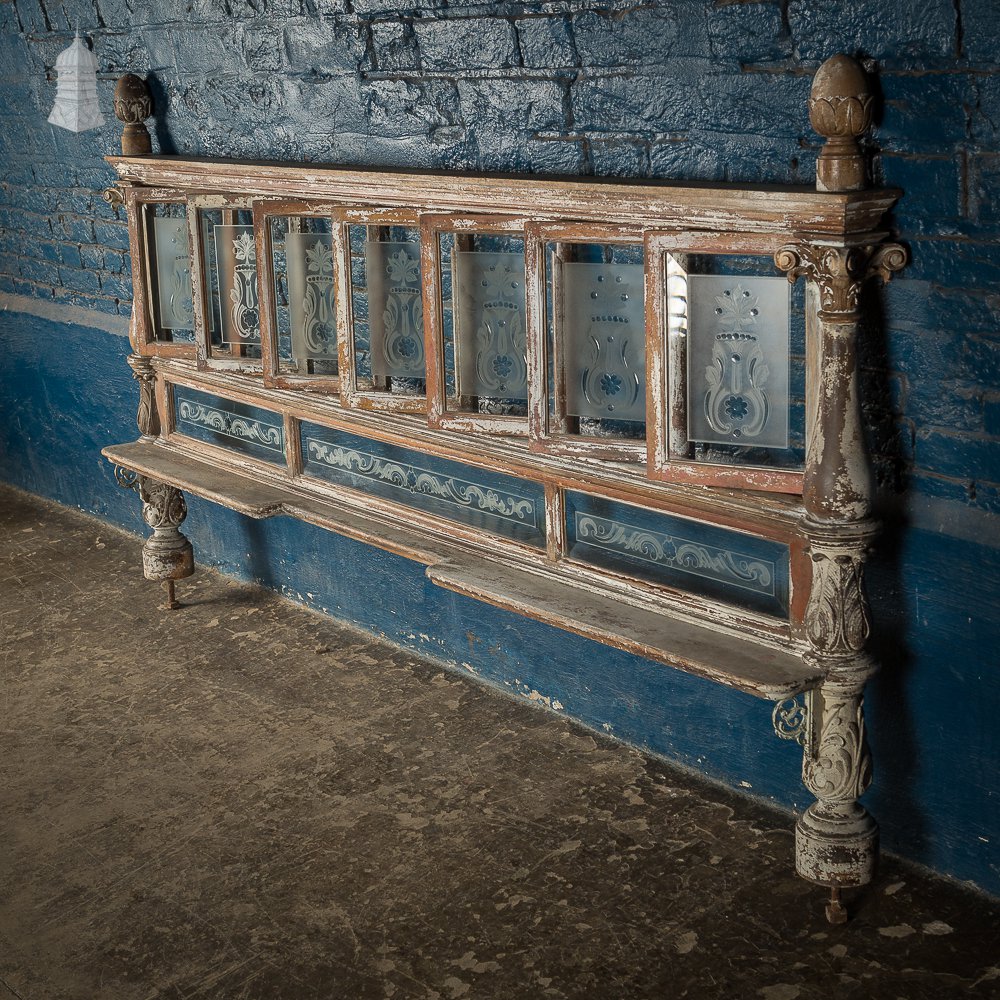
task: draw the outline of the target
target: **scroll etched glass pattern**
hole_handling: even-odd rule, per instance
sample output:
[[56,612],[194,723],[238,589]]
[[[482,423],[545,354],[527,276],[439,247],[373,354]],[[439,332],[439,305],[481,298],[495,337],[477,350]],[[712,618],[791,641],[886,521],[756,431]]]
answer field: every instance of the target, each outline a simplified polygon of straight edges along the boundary
[[562,312],[562,349],[564,356],[566,412],[574,416],[633,421],[645,420],[645,324],[643,294],[643,266],[639,264],[562,262],[557,265]]
[[526,338],[523,253],[474,251],[457,251],[456,256],[456,368],[458,372],[458,393],[462,396],[475,396],[496,402],[498,412],[524,412],[524,406],[511,408],[502,404],[521,403],[527,399]]
[[193,327],[193,312],[191,270],[187,223],[183,217],[178,218],[155,216],[153,220],[158,317],[158,334],[167,330],[177,339],[191,339]]
[[687,276],[688,330],[688,437],[695,442],[783,449],[789,446],[789,283],[782,277],[695,275]]
[[337,356],[337,337],[334,289],[334,265],[332,236],[326,233],[306,232],[288,232],[284,239],[292,354],[295,359],[335,361]]
[[252,225],[216,225],[214,229],[220,292],[222,343],[234,346],[260,343],[260,320],[255,245]]
[[419,245],[413,242],[382,242],[369,240],[365,247],[372,373],[378,377],[425,378],[425,361]]

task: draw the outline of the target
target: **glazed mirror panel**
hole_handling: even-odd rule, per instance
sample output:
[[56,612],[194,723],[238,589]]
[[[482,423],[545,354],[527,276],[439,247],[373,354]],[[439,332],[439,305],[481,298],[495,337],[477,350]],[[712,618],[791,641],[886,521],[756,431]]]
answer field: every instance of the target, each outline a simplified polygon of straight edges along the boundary
[[194,317],[188,225],[185,205],[181,203],[147,203],[142,206],[143,222],[146,233],[149,258],[147,275],[150,298],[153,340],[163,342],[194,342]]
[[209,355],[213,357],[243,359],[259,362],[261,357],[260,312],[256,251],[252,215],[250,209],[199,209],[198,223],[205,271],[206,311],[209,328]]
[[288,374],[334,376],[338,373],[337,337],[332,220],[328,217],[290,216],[271,216],[267,220],[274,293],[274,313],[279,371]]
[[351,288],[356,379],[359,387],[395,394],[423,396],[426,392],[426,367],[419,231],[416,227],[397,225],[349,226],[351,260]]
[[455,412],[527,416],[526,311],[525,307],[524,237],[501,234],[461,234],[442,234],[440,244],[442,277],[450,273],[451,283],[441,283],[448,294],[443,323],[445,380],[447,389],[446,409]]
[[644,254],[641,244],[547,243],[545,249],[547,326],[549,349],[549,405],[551,425],[556,432],[595,438],[644,439],[646,384],[644,285]]
[[776,272],[770,257],[751,255],[676,254],[667,256],[667,391],[672,411],[685,417],[672,425],[686,427],[686,437],[677,434],[670,443],[671,455],[708,463],[788,468],[800,467],[804,459],[804,283],[794,287]]

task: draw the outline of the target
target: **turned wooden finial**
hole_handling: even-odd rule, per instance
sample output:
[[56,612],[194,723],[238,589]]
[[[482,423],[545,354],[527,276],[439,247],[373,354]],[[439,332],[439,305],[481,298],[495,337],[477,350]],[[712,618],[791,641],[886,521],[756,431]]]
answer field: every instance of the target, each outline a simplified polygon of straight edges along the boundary
[[152,151],[151,138],[143,122],[153,114],[152,98],[146,82],[134,74],[127,74],[119,79],[115,89],[114,100],[114,109],[116,117],[125,124],[122,136],[122,154],[128,156],[139,156],[150,155]]
[[813,128],[827,140],[817,162],[817,190],[827,192],[844,192],[862,190],[867,186],[865,164],[857,139],[872,125],[873,98],[866,75],[858,63],[846,55],[838,54],[825,61],[814,76],[809,102],[809,116]]

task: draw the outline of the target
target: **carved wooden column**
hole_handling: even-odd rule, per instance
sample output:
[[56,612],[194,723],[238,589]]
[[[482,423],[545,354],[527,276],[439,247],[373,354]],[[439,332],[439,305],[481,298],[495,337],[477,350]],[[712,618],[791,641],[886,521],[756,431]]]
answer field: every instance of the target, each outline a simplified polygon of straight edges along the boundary
[[[839,889],[869,883],[877,860],[878,826],[858,800],[871,784],[872,766],[865,730],[862,692],[877,666],[866,651],[870,623],[863,585],[864,563],[877,526],[871,518],[872,478],[863,432],[857,365],[858,303],[863,282],[876,275],[885,281],[906,263],[905,250],[897,244],[881,243],[873,236],[835,241],[808,239],[780,248],[774,259],[791,281],[803,275],[808,281],[806,458],[804,481],[805,531],[811,548],[812,582],[805,618],[808,657],[824,671],[823,685],[808,697],[804,729],[797,734],[804,748],[803,781],[816,800],[799,818],[796,828],[796,869],[801,876],[832,889],[827,914],[832,923],[847,920]],[[817,188],[826,191],[853,191],[865,187],[865,170],[856,139],[871,122],[871,98],[862,69],[846,56],[834,56],[817,71],[810,99],[810,120],[828,141],[817,162]]]
[[[192,543],[178,530],[187,515],[186,503],[180,490],[118,466],[115,470],[116,481],[124,488],[136,490],[143,504],[143,518],[154,534],[143,545],[143,567],[145,578],[163,583],[166,592],[164,608],[172,610],[180,607],[175,597],[175,581],[192,575],[194,571]],[[153,441],[159,433],[160,424],[155,395],[155,371],[148,357],[133,354],[127,359],[141,390],[137,418],[140,440]]]

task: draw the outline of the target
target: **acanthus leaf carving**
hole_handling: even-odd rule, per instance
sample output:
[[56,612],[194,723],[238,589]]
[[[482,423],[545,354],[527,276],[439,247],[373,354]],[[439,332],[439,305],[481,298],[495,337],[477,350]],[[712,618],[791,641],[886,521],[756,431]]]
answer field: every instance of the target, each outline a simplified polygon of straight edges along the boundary
[[806,631],[810,644],[815,651],[834,656],[849,656],[861,652],[871,631],[863,586],[863,554],[819,550],[812,553],[813,580],[806,615]]
[[805,754],[803,761],[803,781],[812,794],[823,804],[853,803],[870,787],[872,779],[871,753],[867,742],[862,697],[858,695],[837,696],[824,692],[818,736],[814,744],[814,752]]
[[133,371],[133,377],[139,383],[140,397],[136,420],[139,430],[143,437],[154,438],[159,434],[160,428],[159,417],[155,397],[155,387],[156,375],[149,358],[138,355],[129,355],[128,362]]
[[779,270],[786,272],[790,282],[794,282],[799,276],[804,276],[817,284],[820,293],[821,311],[831,317],[850,316],[857,312],[861,288],[867,279],[877,277],[884,283],[905,266],[908,254],[903,246],[895,243],[871,244],[848,247],[826,245],[803,242],[786,244],[777,250],[774,256],[775,263]]

